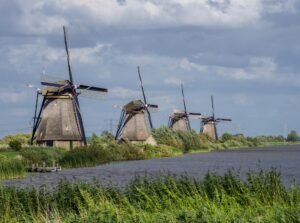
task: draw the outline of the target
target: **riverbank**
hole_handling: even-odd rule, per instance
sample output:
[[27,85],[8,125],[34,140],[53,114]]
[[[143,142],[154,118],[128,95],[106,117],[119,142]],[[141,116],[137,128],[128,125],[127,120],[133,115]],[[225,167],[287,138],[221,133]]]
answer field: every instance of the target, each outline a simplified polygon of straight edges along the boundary
[[54,173],[43,173],[31,174],[26,178],[22,179],[6,180],[2,181],[3,185],[10,186],[15,186],[20,188],[31,187],[39,187],[43,185],[50,187],[56,186],[61,180],[85,182],[91,182],[98,181],[105,185],[126,186],[135,176],[143,177],[146,175],[156,176],[161,174],[170,173],[178,175],[186,175],[197,179],[202,180],[208,171],[223,175],[229,169],[238,171],[243,179],[247,179],[247,173],[251,170],[258,173],[261,169],[267,170],[275,166],[282,174],[282,181],[288,188],[294,178],[296,183],[300,183],[300,173],[298,170],[300,159],[300,145],[290,145],[288,146],[281,146],[258,148],[235,150],[220,150],[211,152],[203,153],[186,154],[181,156],[131,161],[116,161],[92,167],[64,169],[60,172]]
[[[0,152],[1,165],[0,166],[0,179],[10,179],[23,178],[27,176],[26,167],[29,167],[33,164],[39,164],[40,166],[44,163],[49,166],[55,163],[60,163],[64,169],[67,168],[74,168],[93,167],[99,165],[117,161],[144,160],[168,157],[176,157],[181,156],[184,154],[205,153],[214,151],[250,149],[247,147],[222,147],[221,143],[217,146],[209,148],[203,148],[191,149],[187,152],[183,150],[169,146],[163,145],[156,146],[144,145],[119,145],[113,142],[109,142],[109,143],[80,148],[69,151],[57,148],[33,147],[24,148],[22,151],[11,151],[7,150]],[[280,143],[266,143],[259,146],[263,148],[272,145],[280,146],[281,145],[291,145],[291,143]]]

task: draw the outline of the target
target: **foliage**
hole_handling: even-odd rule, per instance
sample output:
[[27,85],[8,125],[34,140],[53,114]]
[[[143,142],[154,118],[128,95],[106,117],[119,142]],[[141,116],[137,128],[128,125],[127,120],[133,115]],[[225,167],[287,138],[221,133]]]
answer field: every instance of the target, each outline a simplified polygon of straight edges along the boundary
[[181,146],[178,138],[176,134],[175,135],[175,131],[170,128],[166,127],[167,126],[163,126],[159,128],[153,130],[152,134],[154,138],[157,142],[158,144],[162,144],[175,147],[179,147]]
[[104,187],[97,183],[74,183],[63,181],[50,192],[43,189],[18,189],[0,186],[0,213],[2,222],[123,222],[251,222],[300,222],[300,189],[294,185],[289,189],[285,188],[280,179],[280,173],[272,169],[266,172],[261,171],[257,174],[249,173],[247,181],[242,181],[238,175],[231,171],[227,172],[222,176],[209,172],[202,181],[192,179],[186,176],[176,177],[169,175],[156,178],[137,178],[124,188]]
[[293,130],[288,134],[287,139],[287,141],[291,142],[295,142],[298,141],[298,135],[296,131],[294,130]]
[[31,138],[31,134],[25,133],[17,133],[19,134],[12,135],[8,135],[4,137],[1,141],[2,144],[7,144],[8,146],[10,142],[13,141],[18,141],[22,144],[29,144],[30,138]]
[[222,136],[221,141],[225,142],[229,140],[232,140],[233,138],[232,134],[228,133],[224,133]]
[[20,151],[22,148],[22,143],[19,141],[15,139],[14,139],[10,141],[9,144],[9,148],[13,150],[14,151]]
[[25,168],[23,164],[20,160],[12,159],[10,160],[4,156],[1,156],[0,159],[0,180],[2,179],[6,179],[19,178],[23,177],[26,175]]
[[22,150],[21,150],[20,154],[22,158],[23,163],[27,166],[31,166],[33,164],[37,164],[42,165],[43,162],[47,165],[52,165],[54,161],[55,162],[58,162],[63,156],[66,152],[64,149],[51,147],[29,147]]
[[199,149],[201,148],[201,144],[199,136],[195,131],[182,131],[178,130],[176,131],[164,126],[161,127],[154,130],[153,130],[152,134],[158,144],[170,146],[182,149],[183,152],[187,152],[191,150],[192,149]]
[[60,160],[60,164],[64,167],[82,167],[93,166],[113,161],[136,160],[147,159],[152,158],[173,156],[181,152],[176,148],[170,146],[164,145],[153,146],[148,144],[133,144],[129,143],[117,144],[112,135],[108,133],[105,133],[100,136],[93,134],[90,140],[90,146],[77,148],[71,151],[67,151]]

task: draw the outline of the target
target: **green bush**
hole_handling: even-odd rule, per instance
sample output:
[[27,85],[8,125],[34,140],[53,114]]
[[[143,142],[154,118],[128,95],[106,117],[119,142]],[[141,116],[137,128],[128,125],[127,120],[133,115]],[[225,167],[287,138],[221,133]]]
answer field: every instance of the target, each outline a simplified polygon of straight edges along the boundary
[[298,135],[296,131],[294,130],[293,130],[288,134],[287,139],[287,141],[291,142],[295,142],[298,141]]
[[186,153],[190,151],[192,149],[199,149],[201,148],[199,136],[195,131],[175,131],[176,134],[181,141],[183,146],[183,152]]
[[4,145],[5,144],[10,145],[8,144],[12,141],[18,141],[22,144],[28,144],[30,140],[31,136],[31,134],[23,133],[17,133],[19,134],[12,135],[8,135],[4,137],[1,141]]
[[59,161],[63,156],[66,152],[67,151],[61,148],[49,147],[29,147],[22,150],[21,150],[20,154],[22,158],[23,163],[27,166],[31,166],[33,164],[37,164],[41,165],[44,163],[47,165],[52,165],[54,161],[55,162],[59,162]]
[[163,126],[154,130],[152,134],[155,139],[159,145],[165,145],[181,149],[183,152],[187,152],[191,150],[192,149],[198,149],[202,148],[199,136],[195,131],[181,131],[179,130],[175,131],[167,127]]
[[11,149],[15,151],[20,151],[22,148],[22,143],[19,141],[15,139],[13,141],[12,139],[9,143],[10,150]]
[[153,130],[152,134],[154,138],[158,144],[162,144],[170,146],[177,147],[177,148],[182,146],[180,139],[178,137],[175,132],[171,129],[165,126],[163,126],[159,128]]
[[232,135],[228,133],[224,133],[222,136],[221,141],[225,142],[229,140],[232,140],[233,138],[233,136]]
[[60,164],[65,167],[82,167],[93,166],[114,161],[130,160],[134,160],[145,159],[144,149],[134,145],[130,144],[119,144],[111,142],[111,143],[104,145],[93,145],[86,147],[82,147],[66,152],[60,160]]

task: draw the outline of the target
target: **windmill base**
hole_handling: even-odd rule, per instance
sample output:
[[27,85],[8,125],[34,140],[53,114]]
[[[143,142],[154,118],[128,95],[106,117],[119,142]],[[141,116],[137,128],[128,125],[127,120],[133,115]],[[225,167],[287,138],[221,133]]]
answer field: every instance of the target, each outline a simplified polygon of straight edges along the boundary
[[148,144],[154,146],[158,145],[157,144],[156,140],[154,139],[152,135],[151,135],[145,140],[135,141],[131,141],[127,139],[123,138],[119,140],[118,139],[118,143],[127,142],[129,142],[133,144],[141,144],[139,143]]
[[63,148],[67,150],[71,150],[73,148],[79,147],[83,145],[84,144],[80,141],[57,141],[50,140],[46,141],[37,141],[37,144],[43,146],[56,147]]

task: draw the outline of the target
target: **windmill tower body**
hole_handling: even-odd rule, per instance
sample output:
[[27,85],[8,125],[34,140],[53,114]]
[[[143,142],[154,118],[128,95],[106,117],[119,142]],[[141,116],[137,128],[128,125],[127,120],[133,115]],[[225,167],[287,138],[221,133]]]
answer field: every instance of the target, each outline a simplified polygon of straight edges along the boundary
[[119,123],[117,132],[116,133],[115,139],[120,142],[124,141],[137,142],[143,142],[154,145],[157,143],[152,136],[151,133],[153,127],[150,113],[149,109],[152,108],[157,109],[158,107],[157,105],[149,104],[147,103],[146,98],[140,73],[139,66],[138,71],[144,101],[140,100],[134,100],[123,106]]
[[216,126],[214,121],[210,121],[203,123],[201,132],[207,134],[211,139],[216,140],[218,139],[217,131]]
[[40,122],[36,131],[36,143],[42,145],[69,148],[73,146],[76,147],[83,145],[83,134],[80,128],[79,121],[76,110],[73,96],[69,92],[61,93],[47,93],[49,89],[45,88],[43,92],[44,99],[45,101],[42,108],[42,112],[40,118]]
[[[133,101],[128,104],[124,106],[123,110],[124,114],[125,114],[123,127],[118,138],[118,140],[132,141],[146,141],[151,135],[151,129],[149,121],[147,112],[142,108],[143,104],[142,101],[138,100],[139,101]],[[133,110],[129,108],[135,105],[140,106],[142,106],[137,110]]]
[[190,130],[188,117],[187,116],[184,111],[174,111],[172,115],[170,116],[169,127],[173,129],[174,130],[188,131]]
[[187,131],[189,130],[187,118],[181,118],[181,119],[177,121],[172,125],[172,129],[175,130]]

